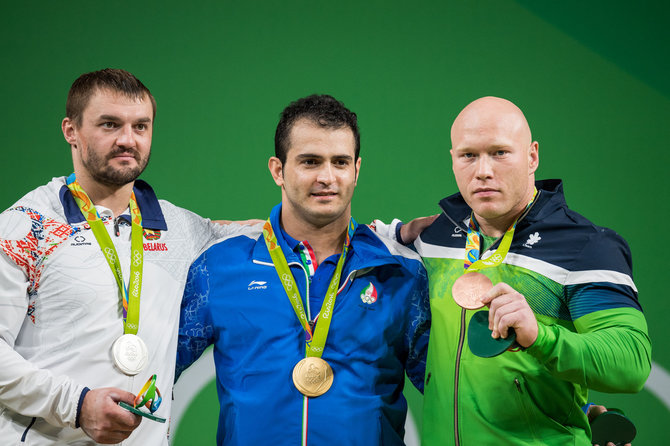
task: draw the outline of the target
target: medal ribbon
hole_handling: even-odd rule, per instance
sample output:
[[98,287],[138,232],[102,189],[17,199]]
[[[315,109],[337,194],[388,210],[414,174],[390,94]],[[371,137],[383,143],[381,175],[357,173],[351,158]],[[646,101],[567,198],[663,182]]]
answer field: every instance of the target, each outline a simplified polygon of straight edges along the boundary
[[110,237],[93,203],[77,181],[74,173],[67,178],[67,185],[79,208],[90,226],[93,233],[115,278],[122,296],[124,328],[124,333],[136,335],[138,330],[139,322],[140,298],[143,268],[143,259],[142,222],[141,213],[134,192],[131,193],[129,205],[132,223],[131,228],[131,261],[129,287],[125,288],[118,254]]
[[354,219],[350,220],[342,252],[327,290],[315,330],[310,327],[298,288],[282,250],[278,243],[276,236],[269,219],[265,223],[263,229],[264,239],[277,273],[294,310],[303,328],[308,335],[308,340],[306,344],[306,357],[322,357],[330,325],[344,262],[346,258],[355,227]]
[[[491,256],[486,259],[479,259],[482,235],[480,234],[475,220],[474,213],[472,212],[469,224],[466,242],[464,268],[466,269],[466,273],[479,271],[488,268],[497,266],[501,264],[509,251],[517,223],[520,217],[515,220],[505,233],[497,250]],[[535,188],[533,196],[520,216],[526,212],[537,196],[537,189]]]

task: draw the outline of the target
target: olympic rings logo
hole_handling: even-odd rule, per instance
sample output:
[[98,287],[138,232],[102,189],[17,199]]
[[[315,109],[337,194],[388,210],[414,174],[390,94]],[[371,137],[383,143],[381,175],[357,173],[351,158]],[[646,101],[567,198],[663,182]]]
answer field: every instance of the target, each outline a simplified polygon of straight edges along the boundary
[[112,249],[108,247],[104,249],[104,252],[110,263],[115,264],[116,262],[116,256],[113,249]]
[[283,283],[286,289],[290,291],[293,288],[292,279],[288,274],[283,274],[281,277]]

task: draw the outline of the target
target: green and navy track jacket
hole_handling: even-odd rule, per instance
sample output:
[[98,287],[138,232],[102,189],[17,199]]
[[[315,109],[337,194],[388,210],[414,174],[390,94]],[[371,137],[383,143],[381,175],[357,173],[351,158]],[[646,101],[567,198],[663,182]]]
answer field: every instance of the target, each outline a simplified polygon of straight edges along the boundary
[[[519,221],[510,250],[501,266],[480,271],[495,283],[505,282],[525,296],[538,321],[539,334],[535,344],[522,351],[508,351],[492,359],[474,356],[467,345],[467,328],[474,311],[461,309],[452,299],[451,285],[464,271],[465,242],[471,211],[459,193],[440,201],[443,213],[414,243],[423,260],[429,276],[432,321],[426,372],[422,445],[484,445],[495,444],[590,445],[590,427],[581,407],[587,402],[587,388],[605,392],[638,392],[643,386],[651,367],[651,346],[632,276],[631,255],[626,242],[612,230],[597,226],[567,207],[560,180],[537,181],[538,197]],[[482,257],[488,256],[499,246],[498,239]]]

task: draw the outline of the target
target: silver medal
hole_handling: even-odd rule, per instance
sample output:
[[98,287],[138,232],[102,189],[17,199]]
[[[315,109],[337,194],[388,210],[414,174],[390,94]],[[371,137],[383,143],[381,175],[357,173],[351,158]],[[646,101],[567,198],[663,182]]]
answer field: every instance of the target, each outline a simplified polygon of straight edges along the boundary
[[146,345],[139,336],[131,334],[124,334],[115,341],[112,347],[112,353],[116,366],[124,373],[131,376],[138,374],[146,367],[148,360],[148,351]]

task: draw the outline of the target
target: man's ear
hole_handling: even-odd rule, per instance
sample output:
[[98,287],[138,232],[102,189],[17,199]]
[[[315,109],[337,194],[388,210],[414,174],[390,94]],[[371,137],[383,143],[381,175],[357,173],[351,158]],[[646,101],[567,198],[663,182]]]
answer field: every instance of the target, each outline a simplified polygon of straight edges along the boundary
[[277,185],[281,187],[284,183],[283,176],[283,164],[279,158],[273,156],[269,159],[268,163],[268,167],[273,179]]
[[357,185],[358,178],[360,171],[361,161],[361,157],[359,156],[355,164],[356,173],[355,174],[355,183],[353,184]]
[[533,141],[530,147],[529,152],[529,163],[530,173],[534,173],[537,169],[539,165],[539,144],[537,141]]
[[67,117],[62,120],[62,130],[65,140],[72,146],[76,148],[76,129],[74,123],[70,118]]

